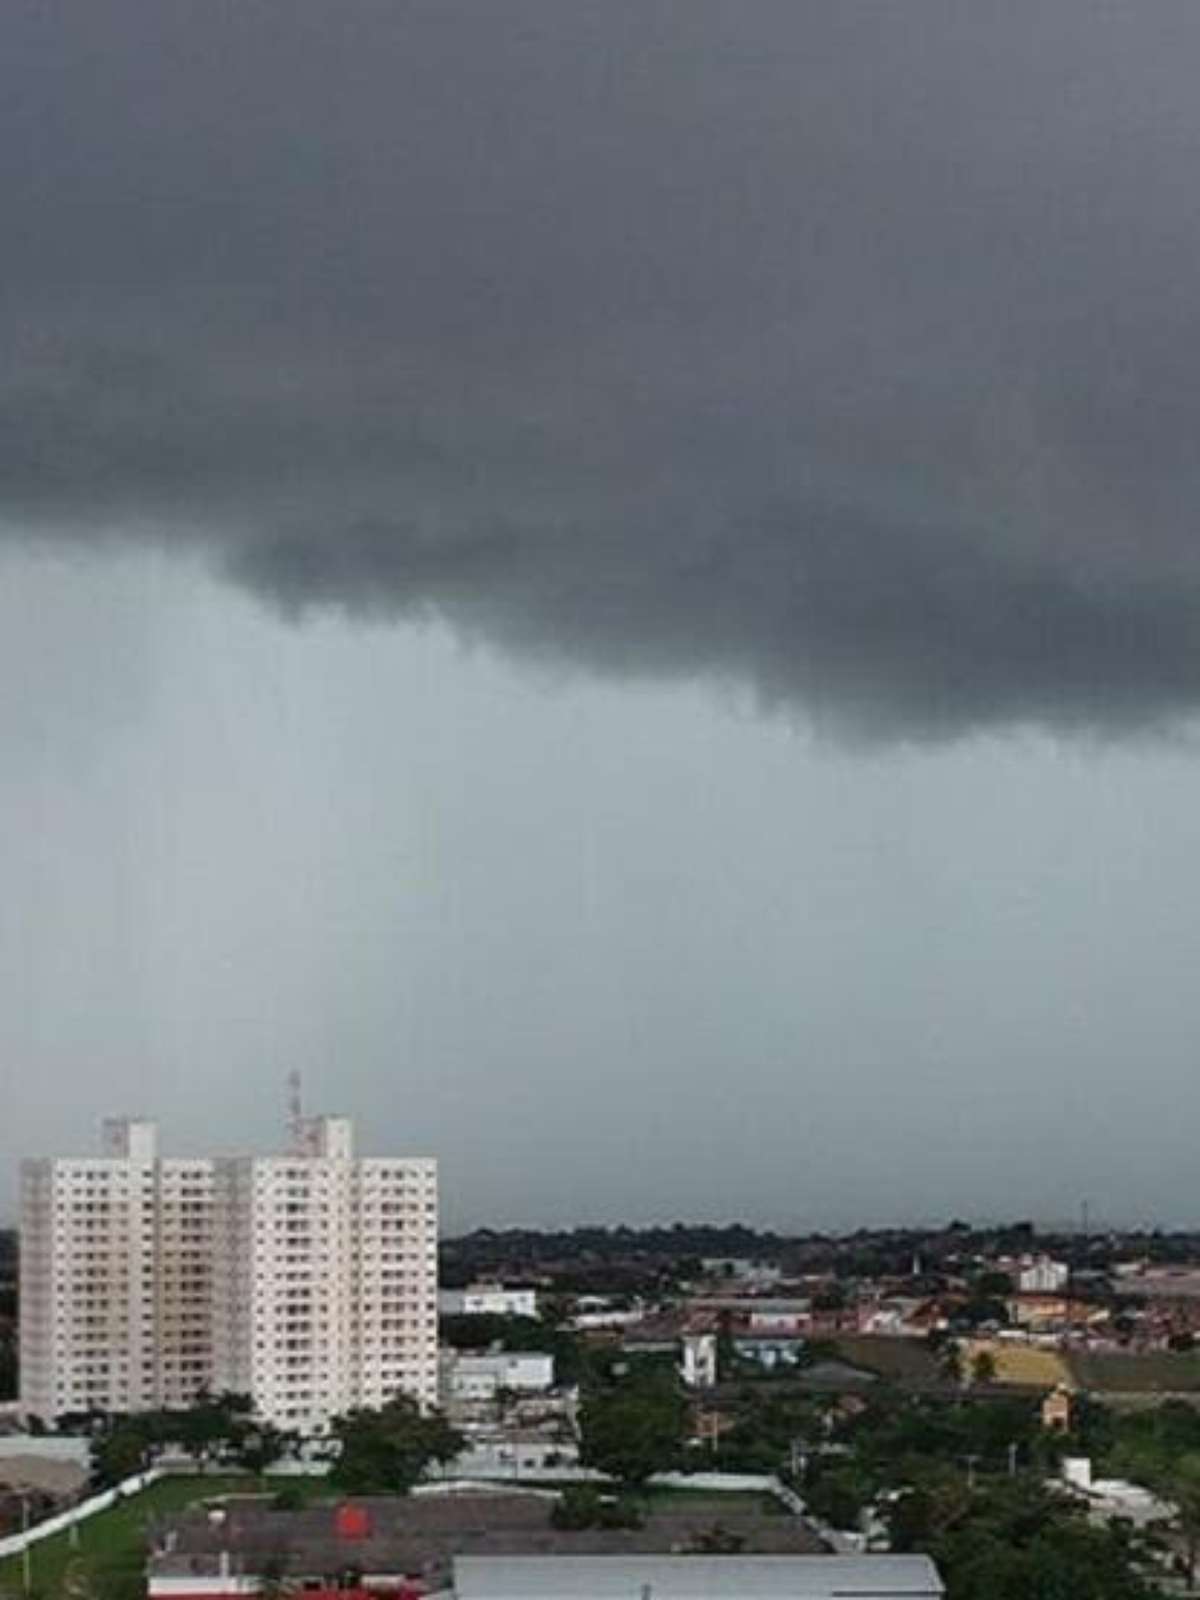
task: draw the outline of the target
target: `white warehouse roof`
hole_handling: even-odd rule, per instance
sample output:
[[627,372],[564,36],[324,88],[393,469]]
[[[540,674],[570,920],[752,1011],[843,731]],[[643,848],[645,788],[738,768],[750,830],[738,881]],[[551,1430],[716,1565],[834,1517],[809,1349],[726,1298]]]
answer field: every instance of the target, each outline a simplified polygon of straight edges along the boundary
[[458,1600],[726,1600],[890,1600],[940,1600],[945,1591],[933,1562],[927,1556],[644,1556],[614,1555],[610,1556],[458,1557],[454,1563],[454,1589]]

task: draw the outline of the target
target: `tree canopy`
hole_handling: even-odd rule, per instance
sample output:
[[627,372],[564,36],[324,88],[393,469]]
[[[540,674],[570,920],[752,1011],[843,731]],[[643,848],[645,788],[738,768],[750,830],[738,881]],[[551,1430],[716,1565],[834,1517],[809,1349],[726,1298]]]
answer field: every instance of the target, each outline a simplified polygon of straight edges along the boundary
[[333,1432],[341,1447],[330,1474],[331,1482],[344,1492],[357,1494],[378,1493],[406,1494],[421,1479],[431,1463],[445,1464],[461,1452],[466,1442],[438,1411],[423,1412],[414,1400],[400,1394],[378,1410],[356,1409],[334,1420]]
[[581,1461],[629,1486],[639,1486],[655,1473],[677,1466],[686,1430],[687,1402],[674,1375],[651,1370],[596,1385],[585,1393],[579,1415]]

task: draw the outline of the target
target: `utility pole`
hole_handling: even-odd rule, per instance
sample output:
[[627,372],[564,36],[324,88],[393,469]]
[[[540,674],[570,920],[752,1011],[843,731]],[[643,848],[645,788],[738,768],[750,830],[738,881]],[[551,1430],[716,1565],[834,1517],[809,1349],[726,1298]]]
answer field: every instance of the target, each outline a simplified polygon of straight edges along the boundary
[[1017,1441],[1013,1440],[1008,1444],[1008,1471],[1010,1478],[1016,1477],[1016,1467],[1018,1447]]
[[29,1498],[30,1490],[26,1488],[16,1488],[12,1491],[19,1495],[21,1500],[21,1530],[23,1538],[22,1555],[22,1569],[23,1591],[25,1595],[30,1595],[32,1588],[32,1571],[31,1544],[27,1537],[29,1530]]

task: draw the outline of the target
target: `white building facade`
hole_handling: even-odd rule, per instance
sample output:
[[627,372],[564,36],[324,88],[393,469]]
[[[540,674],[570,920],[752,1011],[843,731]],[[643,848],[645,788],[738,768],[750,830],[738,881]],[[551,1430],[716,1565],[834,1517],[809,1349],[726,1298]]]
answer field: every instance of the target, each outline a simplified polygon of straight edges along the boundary
[[1024,1293],[1055,1293],[1065,1288],[1069,1281],[1070,1271],[1067,1264],[1045,1255],[1039,1255],[1022,1262],[1017,1277],[1017,1288]]
[[439,1307],[443,1315],[475,1315],[516,1316],[534,1318],[538,1316],[537,1290],[530,1288],[511,1288],[492,1283],[476,1283],[461,1289],[449,1289],[439,1292]]
[[25,1161],[21,1177],[20,1361],[23,1411],[47,1421],[68,1412],[125,1411],[186,1404],[210,1377],[211,1164],[205,1162],[160,1160],[153,1123],[115,1120],[104,1123],[102,1157]]
[[548,1353],[495,1351],[484,1353],[452,1353],[443,1357],[442,1378],[444,1398],[454,1402],[492,1402],[502,1391],[526,1395],[544,1393],[553,1388],[555,1379],[554,1356]]
[[306,1119],[294,1152],[288,1156],[161,1160],[152,1123],[106,1123],[104,1158],[25,1162],[22,1175],[21,1332],[22,1410],[47,1421],[73,1410],[123,1411],[187,1405],[200,1389],[249,1393],[264,1419],[307,1434],[323,1432],[331,1416],[356,1406],[377,1407],[400,1391],[431,1405],[437,1396],[437,1173],[432,1159],[356,1158],[347,1118]]

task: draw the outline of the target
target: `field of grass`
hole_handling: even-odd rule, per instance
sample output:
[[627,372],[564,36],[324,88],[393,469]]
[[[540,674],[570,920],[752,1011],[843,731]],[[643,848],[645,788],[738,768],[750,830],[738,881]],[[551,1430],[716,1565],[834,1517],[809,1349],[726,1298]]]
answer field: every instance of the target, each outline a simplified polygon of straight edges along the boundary
[[774,1499],[763,1491],[739,1490],[733,1491],[668,1487],[650,1485],[639,1492],[638,1497],[646,1502],[649,1510],[671,1510],[721,1513],[726,1512],[754,1513],[764,1509],[764,1503]]
[[995,1364],[995,1381],[1032,1387],[1052,1388],[1061,1384],[1073,1390],[1079,1385],[1063,1356],[1055,1350],[1033,1346],[993,1340],[970,1340],[963,1343],[962,1356],[965,1371],[969,1374],[974,1357],[984,1352],[990,1354]]
[[[282,1487],[306,1486],[319,1499],[324,1480],[257,1480],[247,1476],[227,1477],[170,1476],[79,1525],[77,1545],[64,1533],[33,1545],[31,1555],[31,1594],[38,1600],[68,1600],[73,1592],[92,1600],[141,1600],[145,1592],[144,1568],[147,1530],[154,1518],[205,1501],[229,1495],[275,1494]],[[769,1498],[756,1491],[721,1492],[706,1488],[649,1486],[643,1493],[649,1508],[714,1514],[763,1511]],[[0,1600],[23,1600],[22,1562],[19,1557],[0,1561]]]
[[850,1364],[873,1372],[892,1383],[921,1387],[937,1384],[942,1380],[937,1360],[922,1339],[876,1335],[849,1335],[838,1337],[835,1342],[838,1357]]
[[[147,1525],[154,1516],[181,1510],[199,1501],[230,1494],[276,1493],[280,1481],[256,1480],[247,1476],[214,1477],[182,1476],[163,1479],[144,1491],[85,1521],[78,1525],[78,1544],[72,1545],[69,1534],[57,1535],[35,1544],[31,1551],[31,1593],[41,1600],[58,1600],[71,1594],[72,1579],[80,1577],[78,1592],[93,1600],[140,1600],[145,1592],[144,1579],[145,1537]],[[0,1597],[21,1597],[23,1580],[21,1557],[0,1560]]]
[[1200,1353],[1176,1353],[1163,1351],[1145,1354],[1071,1352],[1068,1358],[1077,1387],[1102,1392],[1137,1394],[1200,1392]]

